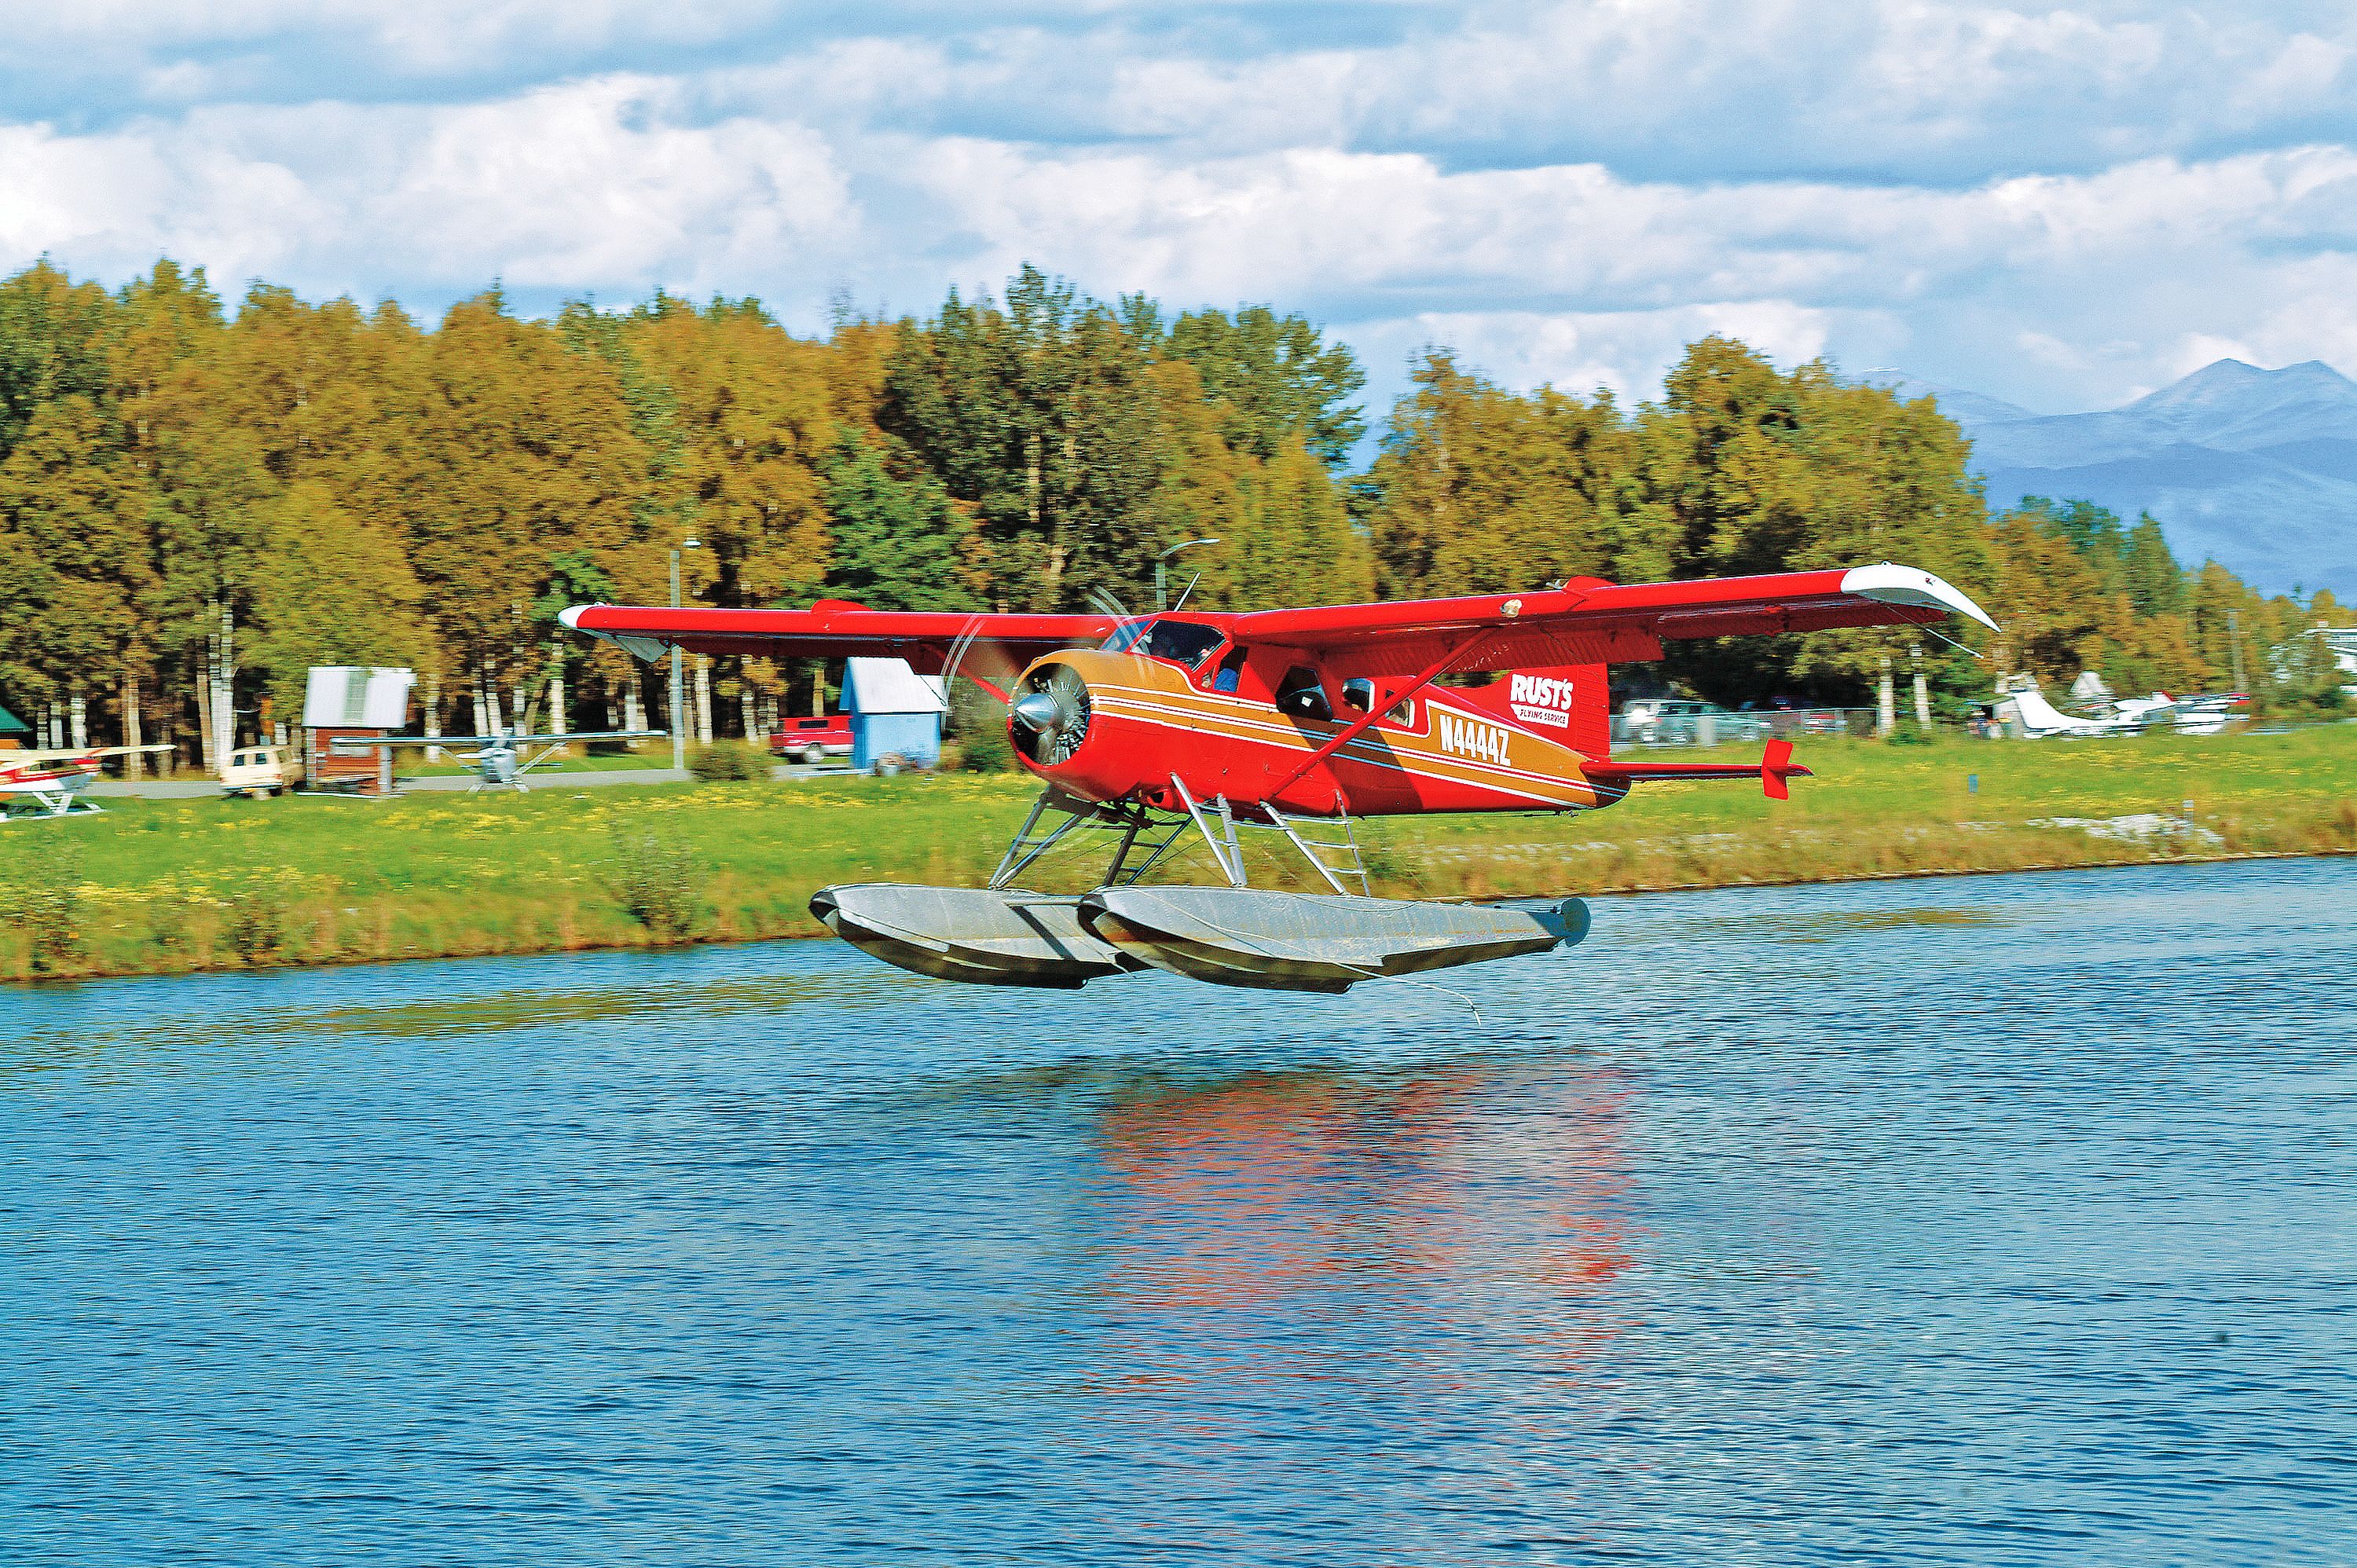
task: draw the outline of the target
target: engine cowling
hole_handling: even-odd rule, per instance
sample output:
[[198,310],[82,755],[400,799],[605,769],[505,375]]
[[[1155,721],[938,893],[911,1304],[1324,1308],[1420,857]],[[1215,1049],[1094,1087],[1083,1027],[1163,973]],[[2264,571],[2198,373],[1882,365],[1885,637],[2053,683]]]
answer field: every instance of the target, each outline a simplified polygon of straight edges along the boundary
[[1009,713],[1009,736],[1019,754],[1039,768],[1055,768],[1071,761],[1087,739],[1093,712],[1087,679],[1069,662],[1049,659],[1034,665],[1020,680]]

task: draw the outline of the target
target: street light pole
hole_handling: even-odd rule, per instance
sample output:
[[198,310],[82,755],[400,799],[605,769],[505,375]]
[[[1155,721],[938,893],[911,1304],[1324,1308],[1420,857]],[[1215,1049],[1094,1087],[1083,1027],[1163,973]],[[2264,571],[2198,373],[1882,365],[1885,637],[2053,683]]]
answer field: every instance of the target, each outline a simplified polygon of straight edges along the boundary
[[[679,644],[674,640],[671,651],[667,717],[672,737],[673,770],[684,770],[684,733],[682,723],[683,682],[683,655]],[[676,610],[681,607],[681,573],[682,549],[674,548],[669,552],[671,607]]]
[[1217,544],[1223,542],[1216,536],[1186,541],[1167,549],[1156,557],[1154,567],[1157,612],[1167,609],[1166,564],[1168,558],[1181,550],[1196,545]]

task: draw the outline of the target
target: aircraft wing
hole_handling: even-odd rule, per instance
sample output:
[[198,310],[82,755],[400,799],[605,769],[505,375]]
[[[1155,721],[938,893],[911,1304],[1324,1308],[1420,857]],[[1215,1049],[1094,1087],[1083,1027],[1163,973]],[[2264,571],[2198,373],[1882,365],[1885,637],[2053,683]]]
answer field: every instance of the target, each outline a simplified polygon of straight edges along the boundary
[[405,746],[425,746],[454,749],[471,746],[505,746],[593,740],[663,738],[669,732],[651,730],[613,730],[606,731],[576,731],[565,734],[521,734],[491,736],[393,736],[369,739],[339,737],[331,742],[330,749],[339,753]]
[[1446,660],[1448,671],[1497,671],[1534,666],[1644,661],[1662,659],[1663,639],[1806,631],[1847,627],[1928,624],[1959,614],[1995,628],[1996,623],[1963,592],[1929,573],[1885,563],[1863,567],[1659,584],[1619,585],[1578,578],[1555,588],[1521,593],[1250,613],[1238,618],[1230,629],[1237,642],[1296,647],[1319,657],[1347,659],[1353,673],[1413,676]]
[[876,611],[845,600],[822,600],[807,610],[681,608],[596,605],[570,607],[558,618],[575,629],[615,643],[651,662],[675,646],[701,654],[744,654],[770,658],[898,657],[921,674],[942,673],[952,647],[971,635],[976,651],[1001,650],[1013,668],[996,659],[979,672],[1010,673],[1045,653],[1102,641],[1120,622],[1110,615],[1035,615],[994,613]]
[[19,768],[29,766],[40,767],[64,762],[102,759],[120,756],[162,752],[175,749],[168,742],[135,746],[89,746],[75,748],[28,749],[25,748],[0,751],[0,767]]

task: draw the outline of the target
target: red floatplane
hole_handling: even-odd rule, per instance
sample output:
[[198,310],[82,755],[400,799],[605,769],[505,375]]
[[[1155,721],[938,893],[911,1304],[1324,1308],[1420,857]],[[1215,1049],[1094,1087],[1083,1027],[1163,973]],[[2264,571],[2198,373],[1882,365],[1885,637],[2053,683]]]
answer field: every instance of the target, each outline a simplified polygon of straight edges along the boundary
[[[1547,949],[1584,936],[1587,912],[1578,900],[1475,904],[1371,898],[1351,819],[1430,812],[1585,811],[1609,806],[1649,779],[1755,779],[1778,800],[1800,768],[1781,739],[1756,763],[1653,763],[1613,758],[1609,747],[1607,666],[1663,658],[1664,640],[1935,622],[1953,614],[1996,625],[1967,596],[1927,572],[1885,565],[1644,585],[1580,579],[1520,594],[1239,613],[1052,615],[888,612],[829,599],[802,611],[580,606],[563,612],[565,624],[653,660],[671,650],[780,658],[902,657],[921,673],[965,674],[1007,703],[1010,740],[1045,789],[985,888],[861,884],[823,889],[812,908],[837,935],[881,959],[928,974],[986,983],[1073,987],[1097,977],[1152,966],[1222,983],[1335,993],[1361,982]],[[1101,885],[1082,896],[1043,896],[1015,885],[1040,856],[1087,834],[1113,848]],[[1250,888],[1238,830],[1277,834],[1303,855],[1332,892],[1314,895]],[[1194,836],[1207,846],[1223,886],[1147,884],[1146,875]],[[1479,671],[1501,677],[1480,687],[1438,686],[1441,677]]]

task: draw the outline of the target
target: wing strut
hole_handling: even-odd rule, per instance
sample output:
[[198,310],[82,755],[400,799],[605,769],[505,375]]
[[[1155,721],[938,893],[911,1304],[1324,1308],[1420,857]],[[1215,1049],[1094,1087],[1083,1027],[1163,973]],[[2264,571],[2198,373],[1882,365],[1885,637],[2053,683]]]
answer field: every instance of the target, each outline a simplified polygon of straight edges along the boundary
[[1492,635],[1491,628],[1483,628],[1452,645],[1443,656],[1400,690],[1379,698],[1367,713],[1340,731],[1308,757],[1266,794],[1274,799],[1374,724],[1390,708],[1421,692],[1451,667],[1458,659]]

